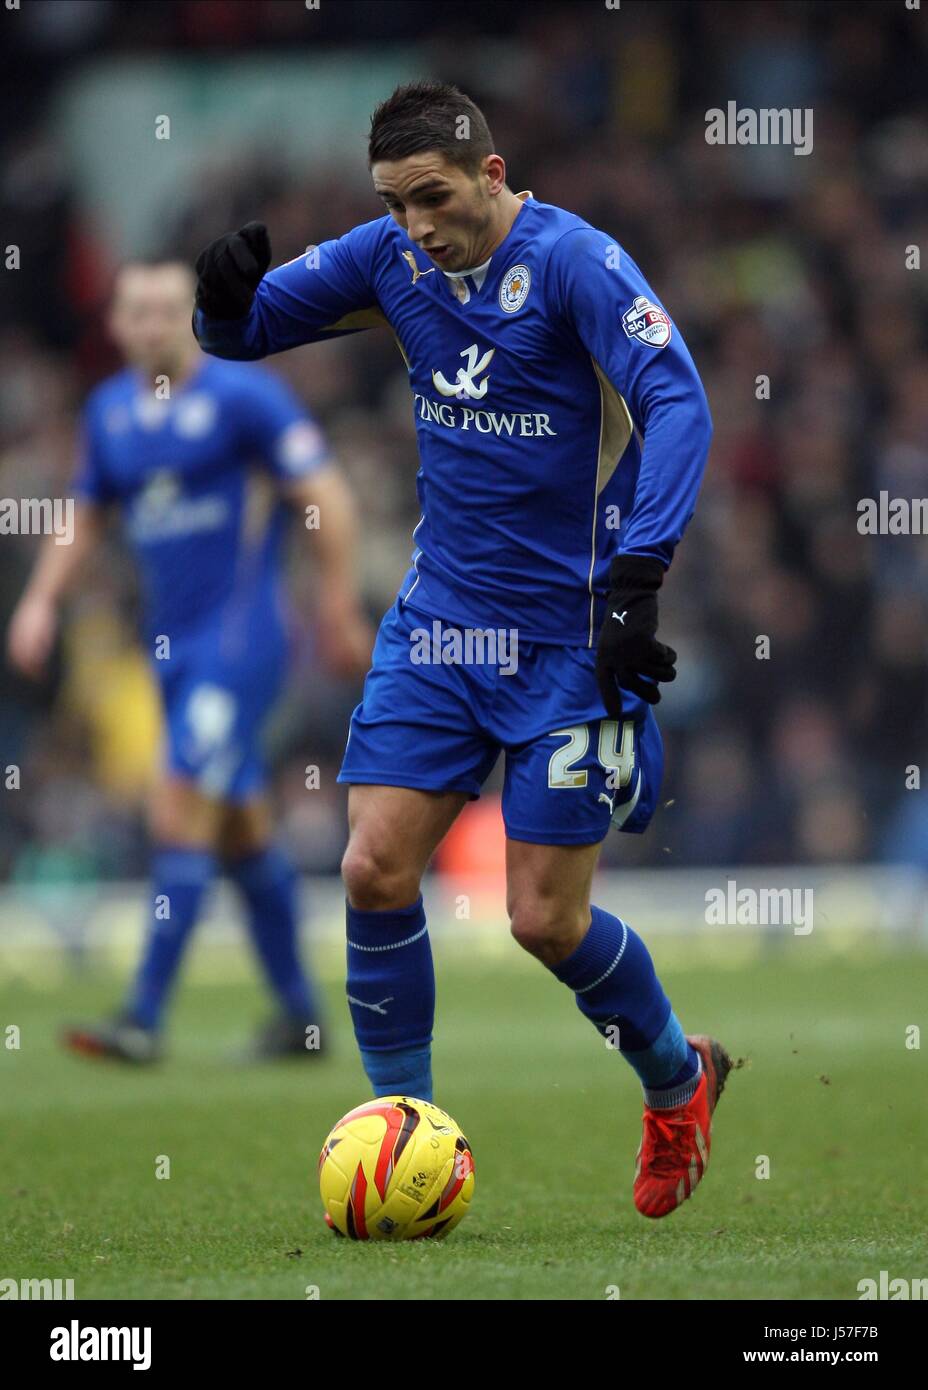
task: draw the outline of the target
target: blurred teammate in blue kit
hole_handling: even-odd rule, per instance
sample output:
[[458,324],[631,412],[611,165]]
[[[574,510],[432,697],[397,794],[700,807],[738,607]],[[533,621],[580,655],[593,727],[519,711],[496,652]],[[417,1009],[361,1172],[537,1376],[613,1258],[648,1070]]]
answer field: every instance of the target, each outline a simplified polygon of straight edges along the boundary
[[139,568],[143,594],[144,640],[160,690],[165,726],[164,767],[152,801],[152,912],[144,953],[124,1008],[112,1021],[67,1031],[66,1044],[86,1054],[146,1063],[161,1056],[164,1008],[209,885],[220,871],[229,875],[243,896],[253,943],[277,1002],[277,1013],[248,1050],[249,1056],[318,1055],[322,1049],[307,1046],[307,1025],[320,1023],[317,998],[298,957],[297,878],[284,853],[274,845],[259,742],[262,726],[282,687],[288,665],[281,551],[289,506],[319,523],[309,532],[317,561],[319,643],[334,672],[356,678],[368,669],[372,635],[361,612],[357,590],[356,520],[353,500],[333,461],[322,433],[287,386],[264,368],[205,358],[189,330],[194,278],[182,262],[129,263],[118,273],[108,326],[128,366],[96,387],[84,407],[81,459],[75,480],[74,544],[62,547],[47,539],[9,627],[8,648],[13,665],[28,675],[40,675],[55,642],[61,606],[102,535],[110,508],[118,509]]

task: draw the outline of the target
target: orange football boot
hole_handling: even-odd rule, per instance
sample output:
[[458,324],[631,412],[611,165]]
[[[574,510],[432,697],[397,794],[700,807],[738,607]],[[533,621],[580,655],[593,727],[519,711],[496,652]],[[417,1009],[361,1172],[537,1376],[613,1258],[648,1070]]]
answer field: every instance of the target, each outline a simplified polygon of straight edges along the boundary
[[633,1192],[636,1209],[643,1215],[657,1219],[670,1213],[692,1194],[705,1173],[709,1160],[712,1116],[732,1065],[731,1058],[719,1042],[706,1036],[687,1036],[687,1042],[701,1055],[702,1067],[699,1083],[691,1100],[683,1105],[664,1109],[644,1106],[642,1142],[636,1156],[636,1174]]

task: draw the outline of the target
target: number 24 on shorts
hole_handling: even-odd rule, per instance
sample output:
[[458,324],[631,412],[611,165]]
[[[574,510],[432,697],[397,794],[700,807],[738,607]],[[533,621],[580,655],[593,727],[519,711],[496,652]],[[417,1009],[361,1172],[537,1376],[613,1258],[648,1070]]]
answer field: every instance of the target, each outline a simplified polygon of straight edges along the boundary
[[[635,765],[634,720],[623,721],[619,743],[619,725],[617,721],[605,719],[599,721],[598,760],[607,773],[606,784],[611,790],[620,790],[630,784]],[[585,788],[588,783],[588,769],[573,766],[586,757],[590,742],[590,724],[581,724],[551,732],[550,738],[567,738],[568,742],[556,749],[549,760],[548,783],[549,788]]]

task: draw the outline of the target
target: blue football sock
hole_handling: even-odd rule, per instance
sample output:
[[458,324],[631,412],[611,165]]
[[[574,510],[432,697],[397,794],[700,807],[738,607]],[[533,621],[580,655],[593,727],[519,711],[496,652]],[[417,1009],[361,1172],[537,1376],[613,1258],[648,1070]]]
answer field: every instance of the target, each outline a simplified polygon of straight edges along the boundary
[[191,931],[200,913],[204,894],[216,872],[216,857],[207,850],[184,847],[162,847],[155,852],[152,862],[152,884],[153,908],[145,950],[125,1009],[141,1027],[157,1028]]
[[[667,1081],[644,1086],[645,1103],[652,1108],[665,1108],[682,1104],[691,1099],[698,1084],[702,1068],[702,1063],[699,1053],[687,1042],[687,1058],[676,1073]],[[672,1012],[667,1026],[681,1027]]]
[[347,904],[347,993],[354,1029],[363,1064],[375,1095],[402,1094],[432,1101],[431,1046],[435,1004],[435,978],[424,909],[421,896],[411,906],[394,911],[362,911]]
[[253,943],[269,982],[284,1012],[298,1020],[319,1023],[317,1001],[300,962],[298,950],[299,920],[297,876],[286,855],[277,847],[269,846],[255,853],[226,863],[226,871],[241,892],[247,907],[249,929]]
[[427,1044],[419,1048],[404,1048],[380,1052],[362,1048],[361,1054],[366,1073],[376,1096],[403,1095],[423,1100],[432,1101],[431,1046]]
[[626,923],[593,905],[589,930],[574,952],[551,970],[559,979],[575,992],[579,1009],[628,1061],[641,1080],[648,1106],[667,1107],[685,1103],[695,1091],[701,1066],[699,1056],[688,1042],[655,973],[651,957],[642,939]]

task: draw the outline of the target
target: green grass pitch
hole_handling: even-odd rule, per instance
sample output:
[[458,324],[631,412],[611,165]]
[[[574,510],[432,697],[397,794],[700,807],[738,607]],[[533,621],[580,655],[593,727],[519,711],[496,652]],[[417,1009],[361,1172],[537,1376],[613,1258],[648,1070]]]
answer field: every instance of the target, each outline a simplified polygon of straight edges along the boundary
[[[445,1242],[354,1244],[329,1234],[322,1222],[314,1165],[324,1135],[341,1113],[369,1096],[354,1048],[334,946],[320,955],[334,1046],[329,1059],[237,1068],[225,1056],[261,1016],[263,1002],[242,955],[233,971],[204,969],[205,953],[181,989],[172,1018],[171,1056],[158,1070],[139,1072],[60,1053],[54,1037],[61,1020],[95,1016],[117,1000],[119,976],[33,966],[0,989],[0,1028],[20,1027],[21,1048],[0,1047],[4,1139],[0,1169],[0,1277],[73,1279],[76,1299],[305,1299],[314,1287],[320,1299],[855,1299],[863,1277],[923,1277],[928,1266],[923,1204],[928,1182],[924,1052],[906,1045],[906,1027],[925,1023],[928,956],[903,953],[866,957],[796,946],[767,957],[754,952],[735,963],[671,943],[651,943],[668,993],[688,1031],[711,1031],[748,1064],[732,1074],[716,1116],[710,1171],[691,1202],[661,1222],[645,1221],[632,1208],[631,1185],[640,1129],[640,1092],[633,1074],[600,1040],[558,982],[504,939],[492,957],[437,946],[439,1005],[434,1056],[437,1102],[458,1118],[474,1149],[477,1179],[472,1212]],[[155,1179],[157,1156],[171,1158],[170,1180]],[[769,1157],[770,1178],[755,1176],[760,1155]]]

